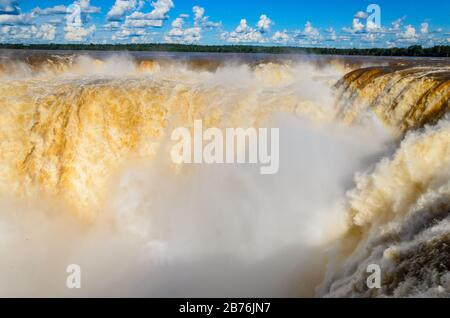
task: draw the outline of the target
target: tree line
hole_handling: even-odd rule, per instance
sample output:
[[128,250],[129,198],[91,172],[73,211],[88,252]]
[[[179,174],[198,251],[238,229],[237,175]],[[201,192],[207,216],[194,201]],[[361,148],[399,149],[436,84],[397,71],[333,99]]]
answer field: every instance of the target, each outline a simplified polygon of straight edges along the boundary
[[273,46],[233,45],[196,45],[174,44],[162,44],[152,43],[150,44],[0,44],[0,49],[22,49],[45,50],[86,50],[109,51],[145,51],[168,52],[186,52],[219,53],[258,53],[281,54],[309,54],[332,55],[353,55],[376,56],[401,56],[424,57],[450,57],[450,46],[444,46],[424,47],[417,45],[406,47],[356,49],[356,48],[316,48]]

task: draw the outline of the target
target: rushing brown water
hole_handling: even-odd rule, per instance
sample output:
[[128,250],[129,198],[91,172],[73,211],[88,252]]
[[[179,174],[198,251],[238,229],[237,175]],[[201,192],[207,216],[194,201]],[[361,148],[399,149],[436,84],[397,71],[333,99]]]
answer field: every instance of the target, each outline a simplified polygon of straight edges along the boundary
[[[161,296],[383,296],[448,295],[450,286],[449,263],[450,127],[448,123],[450,65],[447,60],[250,55],[159,54],[145,53],[131,54],[4,51],[0,61],[0,232],[2,251],[0,266],[0,296],[78,296],[63,285],[67,264],[80,264],[87,277],[80,295]],[[280,127],[280,174],[270,177],[261,177],[249,166],[179,166],[170,162],[170,133],[177,127],[191,128],[195,119],[201,119],[206,127]],[[383,289],[369,290],[365,284],[367,264],[379,264],[383,272]]]
[[413,129],[421,128],[427,124],[434,124],[442,118],[448,111],[450,94],[450,67],[423,66],[412,67],[404,66],[388,67],[373,67],[358,69],[348,74],[337,84],[337,88],[341,93],[339,99],[346,103],[351,103],[350,107],[343,107],[342,114],[344,120],[352,121],[360,112],[359,107],[370,107],[387,126],[398,132],[403,133]]
[[[320,295],[335,297],[372,297],[381,296],[400,297],[415,296],[448,297],[450,293],[450,222],[450,128],[448,114],[450,107],[450,67],[444,66],[396,66],[360,68],[347,74],[336,85],[340,107],[339,117],[348,122],[353,122],[368,110],[374,112],[383,123],[401,142],[393,155],[382,160],[372,169],[356,178],[356,187],[348,193],[347,211],[349,227],[338,247],[339,252],[320,291]],[[382,289],[369,289],[366,284],[368,264],[378,264],[382,269]]]

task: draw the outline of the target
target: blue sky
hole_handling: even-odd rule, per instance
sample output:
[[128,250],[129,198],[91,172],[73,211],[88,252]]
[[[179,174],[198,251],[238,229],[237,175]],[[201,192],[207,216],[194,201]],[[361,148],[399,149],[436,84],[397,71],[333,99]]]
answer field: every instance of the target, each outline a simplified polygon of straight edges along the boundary
[[310,1],[286,0],[142,0],[0,0],[0,42],[15,43],[150,43],[240,44],[277,45],[332,47],[387,47],[420,44],[425,46],[440,45],[450,45],[450,0],[429,0],[425,1],[385,0],[370,1],[354,0],[320,0]]

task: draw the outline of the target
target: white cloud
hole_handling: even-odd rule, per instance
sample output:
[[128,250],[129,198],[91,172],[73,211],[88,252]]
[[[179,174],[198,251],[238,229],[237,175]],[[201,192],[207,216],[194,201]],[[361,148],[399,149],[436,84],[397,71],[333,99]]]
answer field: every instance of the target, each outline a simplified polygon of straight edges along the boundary
[[68,9],[66,6],[62,5],[57,5],[55,6],[42,9],[39,7],[36,8],[32,10],[32,13],[38,15],[46,16],[49,15],[53,15],[66,14]]
[[33,35],[37,33],[37,28],[34,26],[29,27],[15,26],[5,26],[1,28],[2,37],[6,36],[7,40],[25,40],[32,39]]
[[296,30],[295,33],[294,37],[299,40],[317,39],[321,37],[319,30],[313,26],[313,25],[310,21],[306,21],[305,25],[303,30]]
[[370,20],[368,20],[366,26],[366,31],[370,33],[371,32],[383,32],[384,30],[374,22]]
[[[326,45],[363,47],[375,44],[382,46],[407,45],[414,43],[429,46],[447,43],[448,31],[432,27],[427,20],[418,25],[405,24],[405,17],[397,19],[385,28],[377,26],[371,19],[366,22],[368,14],[360,10],[353,17],[351,25],[338,31],[331,27],[322,31],[315,27],[309,20],[301,30],[274,30],[274,22],[265,14],[261,14],[258,20],[249,24],[247,19],[243,18],[233,30],[227,32],[219,31],[220,39],[230,43],[268,43],[304,45]],[[204,35],[208,29],[219,28],[222,23],[210,21],[203,6],[193,5],[191,14],[181,14],[171,22],[171,26],[166,33],[152,33],[150,29],[164,26],[174,5],[174,0],[114,0],[110,10],[105,12],[107,21],[100,27],[103,34],[114,40],[122,40],[134,43],[146,41],[155,37],[173,43],[200,43]],[[100,12],[100,8],[93,6],[91,0],[72,0],[72,5],[57,4],[50,7],[38,7],[22,13],[18,0],[0,0],[0,37],[1,41],[28,40],[54,41],[57,37],[57,30],[63,32],[60,36],[69,41],[83,42],[89,40],[93,41],[97,26],[92,23],[91,15]]]
[[134,10],[138,10],[142,7],[144,3],[143,1],[133,0],[116,0],[110,10],[107,14],[107,19],[111,21],[117,21],[122,20],[125,16],[125,15],[130,13]]
[[53,41],[56,37],[56,27],[50,24],[43,24],[40,28],[38,33],[37,36],[39,38],[44,39],[42,40]]
[[409,42],[413,42],[417,40],[418,36],[416,32],[416,30],[412,25],[408,25],[406,26],[405,27],[405,31],[403,32],[398,34],[397,37],[401,40],[407,41]]
[[[192,27],[184,28],[185,20],[184,22],[184,17],[180,16],[174,20],[171,25],[172,27],[170,31],[165,34],[164,40],[169,43],[191,43],[200,42],[202,35],[202,28],[196,24]],[[196,18],[194,15],[194,19]],[[194,13],[195,15],[195,8]]]
[[272,21],[265,15],[261,15],[259,20],[256,25],[256,29],[249,26],[246,19],[241,19],[239,24],[234,31],[230,32],[223,32],[221,35],[221,39],[232,43],[262,43],[267,42],[267,38],[265,38],[263,34],[267,32],[270,28]]
[[20,13],[20,8],[17,0],[0,0],[0,14],[13,15],[19,15]]
[[170,10],[174,7],[173,1],[171,0],[158,0],[152,3],[153,9],[150,13],[144,13],[137,11],[133,13],[129,16],[129,18],[134,19],[139,19],[160,20],[165,20],[169,17],[167,15]]
[[80,42],[85,40],[91,36],[92,36],[96,29],[96,25],[92,25],[89,27],[85,28],[83,27],[65,26],[64,31],[66,32],[64,38],[68,41],[73,41]]
[[238,33],[244,33],[248,32],[251,28],[248,26],[247,21],[246,19],[241,19],[240,22],[240,24],[236,27],[235,32]]
[[0,30],[0,35],[2,40],[9,40],[7,41],[16,40],[36,40],[53,41],[56,36],[56,29],[53,25],[49,24],[44,24],[39,27],[33,25],[31,26],[3,26]]
[[189,27],[184,27],[185,23],[185,19],[189,18],[189,15],[185,14],[180,14],[176,19],[172,21],[171,26],[171,30],[164,35],[164,40],[169,43],[195,43],[200,42],[202,36],[203,28],[215,28],[221,25],[221,23],[218,23],[209,21],[209,17],[205,16],[205,9],[195,5],[192,9],[193,13],[193,26]]
[[342,30],[347,33],[359,33],[364,32],[365,26],[361,21],[362,20],[366,19],[368,16],[366,12],[362,11],[357,11],[359,12],[355,13],[352,22],[352,26],[350,27],[344,27]]
[[75,3],[68,7],[68,14],[66,17],[66,23],[68,26],[77,27],[82,27],[83,25],[81,7]]
[[62,25],[64,23],[64,19],[60,19],[54,18],[56,19],[51,19],[46,22],[53,25]]
[[326,31],[329,35],[327,38],[327,41],[336,41],[338,38],[336,32],[333,27],[329,27]]
[[92,6],[90,4],[90,0],[76,0],[78,1],[74,1],[80,6],[82,12],[85,13],[90,13],[92,14],[101,12],[101,8]]
[[68,7],[67,11],[66,20],[66,24],[64,28],[65,34],[64,39],[68,41],[73,41],[80,42],[85,40],[93,35],[96,29],[96,25],[91,25],[87,27],[84,26],[89,19],[89,13],[98,13],[98,8],[90,6],[90,0],[76,0],[73,4]]
[[257,25],[258,30],[262,33],[268,32],[272,23],[271,19],[267,17],[268,16],[264,14],[262,15],[261,15]]
[[407,25],[405,28],[405,32],[402,34],[404,38],[415,38],[417,36],[416,31],[416,29],[411,25]]
[[405,17],[401,17],[403,18],[400,18],[392,22],[392,26],[390,30],[391,31],[396,32],[400,30],[403,22],[405,19]]
[[125,23],[124,22],[124,27],[129,28],[141,28],[154,27],[158,27],[158,28],[163,26],[163,20],[159,20],[147,19],[143,18],[141,19],[137,18],[140,16],[136,15],[133,18],[127,17]]
[[125,27],[135,27],[139,28],[154,27],[162,27],[165,20],[167,20],[169,11],[174,7],[173,0],[158,0],[152,3],[153,9],[151,12],[147,13],[136,11],[126,17]]
[[285,31],[279,31],[275,32],[275,33],[272,37],[272,41],[279,44],[286,44],[291,41],[291,40],[290,36],[286,33],[286,29]]
[[7,25],[11,26],[20,25],[32,25],[32,14],[22,14],[17,0],[0,0],[0,25]]
[[312,23],[309,21],[307,21],[303,30],[299,30],[295,31],[294,35],[294,39],[299,42],[296,44],[303,45],[315,45],[320,44],[323,39],[318,29],[314,27]]
[[173,29],[166,34],[165,39],[167,42],[172,43],[190,43],[199,42],[201,39],[201,28],[197,27],[190,27],[192,28],[180,29]]
[[361,21],[357,18],[354,18],[352,22],[352,27],[350,28],[343,28],[343,31],[349,33],[358,33],[363,31],[364,29],[364,24],[360,22]]
[[193,8],[194,18],[196,23],[197,23],[202,20],[204,16],[205,10],[204,8],[198,6],[194,6]]
[[428,34],[429,32],[429,24],[425,22],[421,24],[421,27],[420,32],[423,34]]
[[[222,22],[215,22],[209,21],[209,17],[205,16],[205,9],[199,6],[194,6],[192,10],[193,10],[194,16],[194,22],[195,26],[201,27],[212,28],[216,28],[220,26]],[[184,16],[185,19],[189,16]],[[181,18],[184,15],[180,15]]]
[[120,28],[120,23],[117,21],[112,21],[106,24],[104,24],[102,28],[106,30],[114,30]]
[[367,13],[362,11],[358,11],[354,16],[354,18],[361,19],[366,19],[368,17]]
[[165,20],[169,17],[167,15],[170,10],[174,7],[174,4],[172,0],[158,0],[154,2],[153,1],[152,6],[155,8],[150,12],[149,17],[151,19]]
[[307,21],[306,25],[305,23],[305,28],[303,32],[304,35],[308,37],[316,37],[320,36],[318,29],[314,28],[311,22],[309,21]]
[[6,14],[1,14],[0,17],[0,25],[28,25],[32,24],[32,16],[28,14],[20,14],[16,15]]
[[121,30],[115,33],[112,37],[113,40],[127,40],[127,39],[139,37],[145,35],[145,30],[141,29],[134,30],[126,29],[121,29]]
[[[165,20],[167,20],[169,11],[175,6],[172,0],[156,0],[150,4],[153,8],[150,12],[146,13],[140,11],[144,6],[143,1],[137,1],[133,0],[127,1],[120,1],[116,0],[115,4],[108,14],[107,18],[112,22],[104,25],[103,28],[108,30],[117,30],[112,36],[113,41],[121,40],[122,41],[129,40],[133,43],[147,41],[151,40],[150,33],[145,30],[151,28],[159,28],[163,26]],[[121,24],[118,22],[122,20],[126,20]]]
[[375,43],[379,41],[383,36],[384,38],[384,34],[378,35],[380,34],[374,33],[365,33],[361,38],[362,41],[366,42]]
[[172,25],[171,23],[172,28],[178,29],[182,28],[183,24],[184,24],[184,20],[183,17],[179,17],[175,19],[172,23]]
[[[346,33],[356,34],[361,33],[384,33],[387,31],[386,30],[378,25],[372,20],[365,20],[368,18],[368,14],[367,13],[363,11],[358,11],[354,16],[352,20],[352,26],[350,27],[346,27],[342,28],[342,31]],[[373,35],[372,38],[374,37]]]

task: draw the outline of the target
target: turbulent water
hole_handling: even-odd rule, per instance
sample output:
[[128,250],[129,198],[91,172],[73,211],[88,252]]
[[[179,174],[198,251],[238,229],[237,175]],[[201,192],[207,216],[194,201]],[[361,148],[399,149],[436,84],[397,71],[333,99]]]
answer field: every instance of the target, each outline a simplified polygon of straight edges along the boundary
[[[347,212],[349,227],[337,249],[337,255],[330,266],[321,294],[338,297],[362,296],[367,297],[382,296],[405,297],[449,297],[450,290],[450,125],[447,113],[450,108],[450,67],[374,67],[357,70],[346,75],[337,85],[342,106],[340,113],[343,119],[352,121],[367,109],[373,111],[392,132],[399,137],[400,143],[393,155],[385,158],[368,171],[357,175],[355,188],[348,193]],[[379,264],[383,273],[381,289],[367,289],[365,278],[368,264]]]
[[[25,53],[8,51],[0,60],[0,296],[285,296],[369,297],[380,296],[448,296],[450,292],[450,205],[450,125],[446,116],[450,94],[450,64],[444,60],[380,60],[335,58],[255,56],[157,56],[114,54]],[[171,133],[177,127],[192,128],[194,120],[202,119],[205,127],[280,127],[280,172],[274,176],[262,176],[254,165],[174,165],[170,159]],[[65,288],[68,264],[80,264],[82,271],[82,288],[76,291]],[[378,264],[382,270],[382,289],[367,289],[367,264]]]

